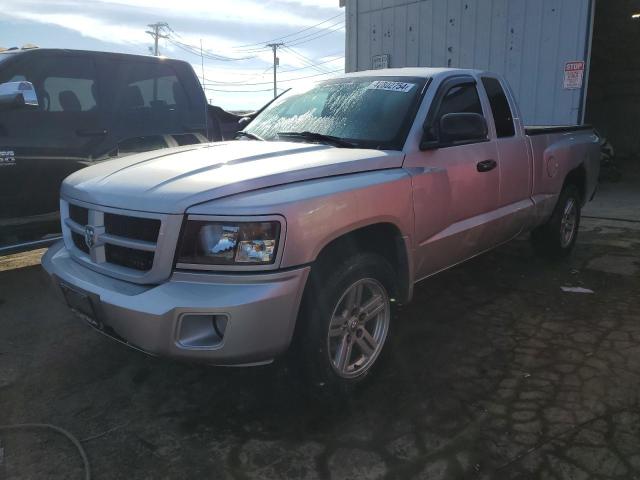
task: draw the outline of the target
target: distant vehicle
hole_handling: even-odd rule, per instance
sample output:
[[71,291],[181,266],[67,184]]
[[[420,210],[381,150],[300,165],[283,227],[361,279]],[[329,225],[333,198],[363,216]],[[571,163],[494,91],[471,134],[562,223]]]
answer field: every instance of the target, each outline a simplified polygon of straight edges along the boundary
[[62,180],[71,173],[94,163],[134,153],[232,138],[241,127],[241,117],[209,105],[196,75],[188,62],[155,57],[101,52],[30,48],[9,50],[0,53],[0,254],[45,245],[59,235],[59,190]]
[[599,170],[599,138],[589,126],[524,127],[509,85],[500,76],[476,70],[409,68],[360,72],[329,80],[302,92],[286,94],[262,112],[239,134],[246,140],[142,154],[78,171],[64,181],[61,192],[64,239],[49,249],[42,262],[74,310],[93,327],[126,344],[154,354],[224,365],[244,365],[271,361],[292,346],[295,360],[313,383],[343,388],[362,380],[374,365],[387,342],[393,302],[409,303],[415,283],[530,231],[537,250],[553,258],[569,255],[576,242],[582,206],[594,196]]

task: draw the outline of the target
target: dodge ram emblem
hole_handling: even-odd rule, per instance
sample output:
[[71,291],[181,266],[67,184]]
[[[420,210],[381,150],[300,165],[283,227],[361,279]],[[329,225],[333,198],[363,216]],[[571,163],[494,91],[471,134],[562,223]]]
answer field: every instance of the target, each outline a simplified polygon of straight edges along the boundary
[[89,225],[85,226],[84,234],[84,238],[86,246],[90,249],[94,246],[95,242],[95,231],[93,226]]

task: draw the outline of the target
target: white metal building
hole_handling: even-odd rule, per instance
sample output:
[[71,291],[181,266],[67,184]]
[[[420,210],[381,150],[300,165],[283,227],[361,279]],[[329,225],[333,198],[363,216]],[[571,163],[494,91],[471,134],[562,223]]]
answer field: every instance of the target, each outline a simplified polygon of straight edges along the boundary
[[[625,109],[628,120],[640,121],[640,21],[632,18],[634,12],[640,12],[640,0],[597,0],[560,0],[346,0],[346,68],[348,72],[376,68],[412,66],[443,66],[484,69],[504,74],[514,90],[526,124],[573,124],[591,121],[609,137],[619,136],[614,145],[627,147],[631,151],[640,152],[640,135],[636,127],[613,121],[617,109]],[[590,81],[596,80],[597,89],[605,88],[605,78],[615,81],[615,74],[626,75],[627,81],[625,98],[607,99],[603,92],[588,88]],[[621,56],[617,52],[626,50],[630,54]],[[598,57],[592,56],[592,49],[598,52]]]

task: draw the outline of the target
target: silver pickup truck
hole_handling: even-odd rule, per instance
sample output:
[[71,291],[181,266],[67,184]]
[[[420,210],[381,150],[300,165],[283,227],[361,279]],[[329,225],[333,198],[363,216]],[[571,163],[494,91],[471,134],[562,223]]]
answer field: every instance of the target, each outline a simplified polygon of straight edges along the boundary
[[515,100],[505,81],[492,73],[472,70],[409,68],[353,73],[285,94],[259,115],[234,141],[176,148],[117,159],[79,171],[64,180],[61,192],[61,211],[64,240],[50,248],[42,261],[68,305],[92,326],[109,336],[147,353],[223,365],[248,365],[269,362],[290,349],[313,381],[340,387],[356,384],[371,370],[387,342],[393,302],[409,303],[415,283],[530,231],[535,249],[555,259],[569,254],[576,241],[582,206],[594,196],[599,168],[598,136],[588,127],[523,127]]

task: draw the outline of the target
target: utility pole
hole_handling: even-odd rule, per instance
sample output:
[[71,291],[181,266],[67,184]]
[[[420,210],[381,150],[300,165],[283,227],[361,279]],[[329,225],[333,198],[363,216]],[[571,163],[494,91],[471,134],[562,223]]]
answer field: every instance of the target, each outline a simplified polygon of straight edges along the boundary
[[168,28],[168,24],[165,22],[158,22],[154,24],[149,24],[148,26],[151,30],[144,31],[153,37],[154,41],[154,56],[159,56],[159,51],[158,42],[160,38],[166,39],[169,36],[161,32],[165,29]]
[[277,56],[277,49],[282,46],[284,46],[284,43],[271,43],[266,46],[271,47],[273,51],[273,80],[274,98],[277,97],[277,67],[279,63],[279,60]]

